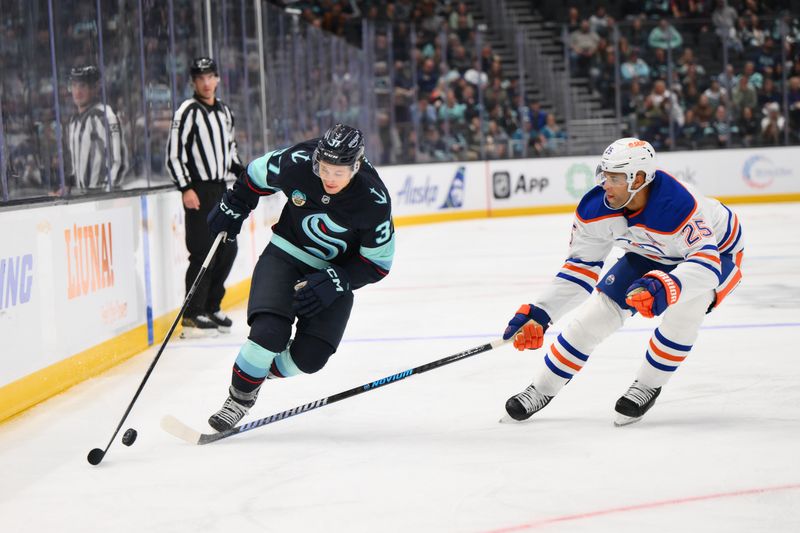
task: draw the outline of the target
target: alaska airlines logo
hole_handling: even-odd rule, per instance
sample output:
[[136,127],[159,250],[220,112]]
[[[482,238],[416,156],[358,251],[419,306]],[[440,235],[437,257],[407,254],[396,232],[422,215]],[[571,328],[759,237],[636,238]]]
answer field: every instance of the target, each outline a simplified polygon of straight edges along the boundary
[[332,237],[329,233],[346,233],[347,229],[337,224],[326,214],[313,214],[304,218],[301,223],[303,230],[310,240],[317,244],[321,249],[309,246],[304,247],[307,251],[315,256],[325,260],[330,260],[347,250],[347,243],[343,240]]
[[[428,206],[440,203],[440,186],[433,182],[430,176],[426,176],[425,181],[421,183],[415,180],[414,176],[408,176],[405,180],[401,189],[393,196],[399,204]],[[457,170],[450,184],[447,194],[439,208],[459,208],[463,206],[464,198],[465,181],[464,177],[465,171],[465,167],[461,166]]]
[[408,205],[425,204],[430,204],[435,202],[437,197],[438,187],[430,183],[430,177],[426,177],[424,184],[418,185],[412,176],[408,176],[405,181],[402,189],[397,193],[396,197],[399,203]]
[[446,198],[444,202],[440,207],[441,209],[450,208],[459,208],[463,206],[465,191],[465,166],[459,166],[452,181]]

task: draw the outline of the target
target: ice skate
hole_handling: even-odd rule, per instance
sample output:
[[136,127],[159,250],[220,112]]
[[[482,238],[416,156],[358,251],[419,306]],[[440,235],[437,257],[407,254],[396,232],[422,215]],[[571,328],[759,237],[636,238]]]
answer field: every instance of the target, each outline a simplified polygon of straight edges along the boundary
[[541,393],[531,384],[522,392],[508,399],[505,405],[506,411],[511,418],[518,421],[524,421],[543,408],[552,400],[553,396],[548,396]]
[[640,383],[636,379],[624,395],[618,399],[615,408],[617,414],[614,424],[617,426],[624,426],[639,421],[642,417],[654,404],[661,391],[661,387],[655,388],[648,387]]
[[199,338],[216,337],[218,334],[217,324],[206,315],[201,314],[193,317],[184,316],[182,320],[183,329],[180,336],[183,339]]
[[236,425],[249,411],[255,403],[257,398],[260,387],[249,393],[244,393],[231,387],[229,389],[229,396],[225,401],[221,409],[212,415],[208,420],[209,425],[216,430],[220,432],[230,429]]
[[221,311],[216,311],[216,312],[208,314],[208,318],[215,324],[219,333],[225,334],[230,333],[232,325],[232,321],[226,314]]

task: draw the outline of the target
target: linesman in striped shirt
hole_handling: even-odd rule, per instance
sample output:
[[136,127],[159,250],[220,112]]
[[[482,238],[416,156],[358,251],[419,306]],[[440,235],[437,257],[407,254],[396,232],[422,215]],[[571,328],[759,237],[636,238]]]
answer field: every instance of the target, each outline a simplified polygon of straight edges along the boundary
[[[212,208],[217,205],[226,189],[226,178],[235,179],[244,169],[239,159],[235,140],[234,117],[229,107],[215,95],[219,80],[216,62],[208,57],[198,57],[190,65],[194,95],[182,103],[174,115],[167,144],[166,166],[177,188],[181,191],[185,215],[185,242],[190,255],[185,281],[187,293],[200,270],[214,239],[209,231],[206,219]],[[219,250],[197,289],[184,314],[182,337],[216,336],[218,332],[229,333],[232,322],[219,308],[225,292],[224,283],[232,267],[237,251],[236,241],[229,241]]]
[[98,68],[92,64],[71,69],[69,89],[77,111],[69,120],[67,140],[71,164],[71,171],[68,177],[68,184],[83,192],[108,190],[120,186],[127,170],[127,151],[118,117],[111,107],[98,100],[98,84],[100,77]]

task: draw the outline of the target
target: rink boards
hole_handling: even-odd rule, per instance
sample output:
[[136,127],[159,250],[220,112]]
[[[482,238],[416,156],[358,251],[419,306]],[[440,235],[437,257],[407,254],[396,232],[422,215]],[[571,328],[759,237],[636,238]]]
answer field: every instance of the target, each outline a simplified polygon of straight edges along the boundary
[[[169,191],[141,196],[7,211],[1,214],[5,230],[0,237],[0,337],[4,340],[0,362],[0,422],[162,341],[183,299],[187,254],[184,242],[184,221],[179,192]],[[394,220],[397,226],[484,217],[570,212],[583,194],[593,186],[597,157],[557,158],[395,166],[378,168],[392,198]],[[710,195],[731,202],[800,201],[800,171],[794,165],[800,158],[800,147],[751,150],[702,151],[659,154],[659,167]],[[263,199],[238,238],[239,253],[229,279],[224,307],[246,299],[252,268],[267,241],[284,201],[282,194]]]

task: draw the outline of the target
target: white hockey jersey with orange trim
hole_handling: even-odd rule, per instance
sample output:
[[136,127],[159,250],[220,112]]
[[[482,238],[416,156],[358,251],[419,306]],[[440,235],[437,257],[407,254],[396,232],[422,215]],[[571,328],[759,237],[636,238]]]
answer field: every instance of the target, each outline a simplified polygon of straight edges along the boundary
[[720,254],[730,254],[740,260],[743,247],[742,231],[736,214],[719,201],[705,197],[665,172],[657,169],[654,179],[648,186],[650,190],[647,205],[637,212],[610,209],[603,204],[604,192],[601,186],[594,187],[583,197],[576,210],[568,257],[553,281],[534,304],[547,312],[553,323],[590,294],[599,280],[605,260],[615,245],[628,252],[632,252],[666,265],[679,265],[669,273],[681,282],[681,299],[692,298],[707,290],[724,289],[730,280],[721,280]]

